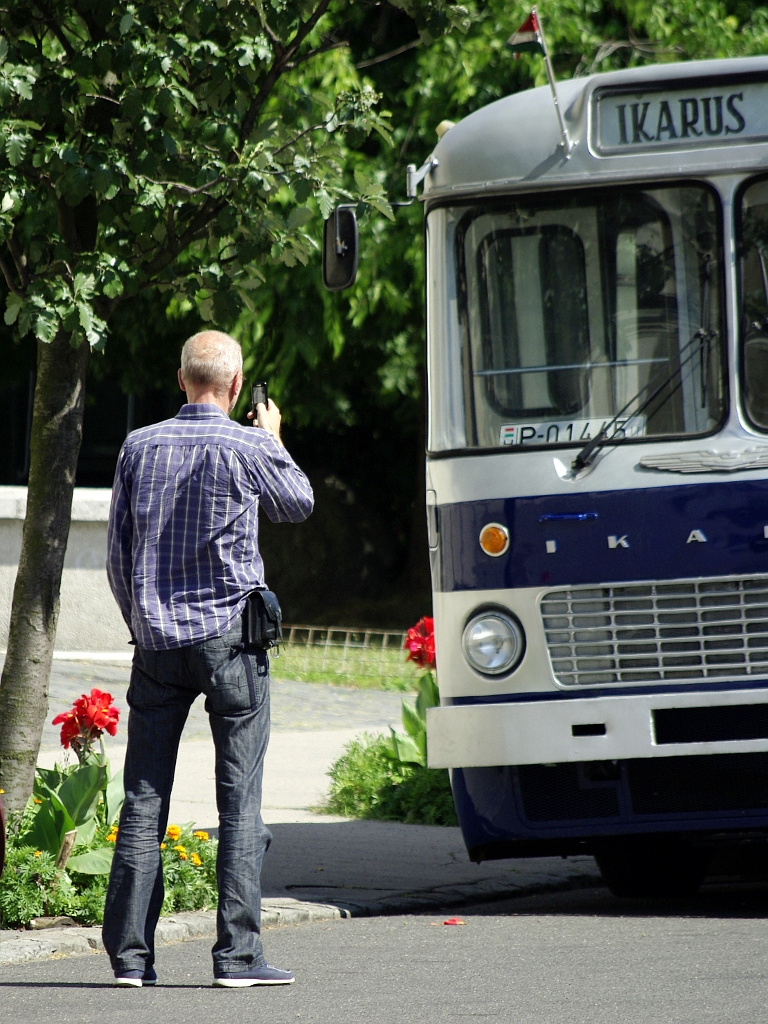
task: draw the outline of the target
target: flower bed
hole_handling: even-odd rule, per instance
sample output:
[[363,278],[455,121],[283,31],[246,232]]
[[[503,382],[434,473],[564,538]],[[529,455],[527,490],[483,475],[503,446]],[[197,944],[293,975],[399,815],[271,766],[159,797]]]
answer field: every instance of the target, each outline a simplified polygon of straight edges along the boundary
[[[21,817],[8,823],[5,871],[0,878],[0,927],[8,928],[24,927],[35,917],[65,915],[83,924],[100,924],[118,827],[117,823],[124,796],[121,771],[111,775],[102,734],[116,735],[120,711],[113,705],[111,695],[95,688],[75,701],[71,710],[56,716],[52,724],[61,724],[61,745],[76,752],[78,764],[37,770],[32,797]],[[192,825],[173,825],[159,844],[165,887],[163,914],[212,908],[216,905],[216,840]]]

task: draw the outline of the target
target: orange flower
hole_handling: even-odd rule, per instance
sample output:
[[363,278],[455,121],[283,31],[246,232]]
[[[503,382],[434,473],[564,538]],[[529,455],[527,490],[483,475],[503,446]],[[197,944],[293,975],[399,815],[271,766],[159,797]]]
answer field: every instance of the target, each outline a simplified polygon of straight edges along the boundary
[[166,834],[168,839],[175,841],[179,839],[181,835],[181,828],[176,825],[169,825]]
[[209,840],[209,835],[207,831],[201,830],[197,830],[193,832],[193,836],[199,840],[204,842]]
[[191,857],[191,861],[194,866],[200,867],[202,863],[200,856],[196,853],[192,853]]

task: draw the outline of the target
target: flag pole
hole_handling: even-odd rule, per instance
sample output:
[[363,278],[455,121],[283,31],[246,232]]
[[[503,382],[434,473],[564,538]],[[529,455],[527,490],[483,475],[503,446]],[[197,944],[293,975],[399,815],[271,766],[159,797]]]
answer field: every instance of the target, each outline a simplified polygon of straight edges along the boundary
[[554,74],[546,45],[545,38],[538,15],[536,5],[532,9],[532,14],[535,20],[545,64],[546,71],[561,132],[561,144],[564,149],[566,157],[570,157],[573,145],[568,135],[562,112],[559,105]]

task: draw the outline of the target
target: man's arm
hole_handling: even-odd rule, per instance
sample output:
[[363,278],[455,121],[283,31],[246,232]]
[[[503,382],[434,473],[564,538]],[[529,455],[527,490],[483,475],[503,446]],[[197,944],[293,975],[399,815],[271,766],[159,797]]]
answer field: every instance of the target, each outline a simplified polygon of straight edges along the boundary
[[132,633],[131,617],[132,603],[132,531],[133,525],[129,497],[123,476],[124,470],[123,452],[121,451],[118,461],[113,485],[107,537],[107,574],[110,587],[125,621]]
[[281,442],[270,432],[265,431],[261,436],[259,447],[250,467],[256,478],[260,504],[268,518],[273,522],[301,522],[308,518],[314,508],[314,498],[311,485],[306,476],[293,460]]

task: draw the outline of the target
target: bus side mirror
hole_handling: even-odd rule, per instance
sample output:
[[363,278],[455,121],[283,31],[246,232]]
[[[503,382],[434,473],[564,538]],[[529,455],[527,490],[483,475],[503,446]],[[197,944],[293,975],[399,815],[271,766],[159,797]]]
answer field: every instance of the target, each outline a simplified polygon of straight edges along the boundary
[[322,271],[324,286],[330,291],[345,290],[355,282],[358,263],[358,230],[354,207],[343,205],[337,207],[329,218],[324,222]]

